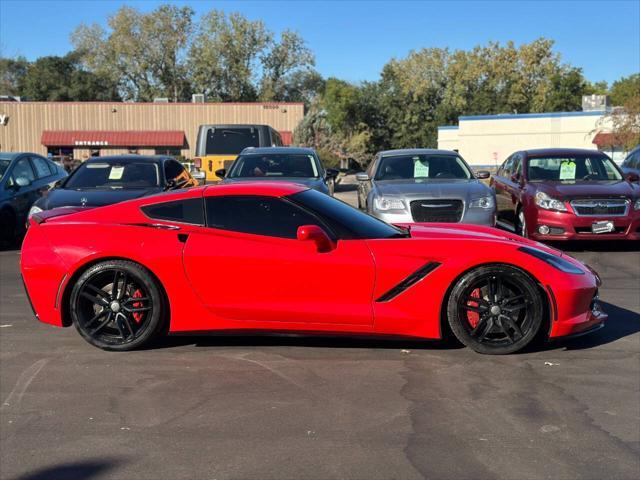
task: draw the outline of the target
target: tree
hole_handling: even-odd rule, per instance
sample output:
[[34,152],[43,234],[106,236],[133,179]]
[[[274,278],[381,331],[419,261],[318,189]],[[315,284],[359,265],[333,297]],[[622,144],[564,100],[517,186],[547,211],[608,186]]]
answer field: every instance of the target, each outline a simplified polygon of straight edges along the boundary
[[292,77],[299,80],[301,76],[308,72],[315,64],[315,58],[313,54],[305,44],[304,40],[296,33],[285,29],[279,42],[272,42],[268,50],[261,59],[263,72],[260,91],[260,98],[265,101],[275,101],[284,99],[287,95]]
[[13,95],[18,96],[23,95],[22,90],[22,83],[28,67],[28,61],[23,57],[19,57],[15,59],[0,57],[0,95]]
[[192,83],[195,91],[205,93],[211,100],[232,101],[253,101],[257,99],[257,89],[255,85],[256,71],[260,54],[268,44],[271,38],[261,21],[251,21],[236,12],[227,17],[223,12],[214,10],[203,16],[188,54]]
[[622,108],[616,108],[609,114],[605,117],[605,121],[609,121],[612,127],[613,139],[613,143],[617,146],[622,146],[629,150],[640,144],[640,94],[636,94],[628,99]]
[[21,82],[20,94],[29,100],[36,101],[89,101],[96,100],[100,101],[119,100],[116,84],[104,76],[84,70],[81,65],[78,52],[71,52],[63,57],[55,56],[41,57],[27,67]]
[[128,100],[149,101],[156,97],[168,97],[174,101],[185,100],[189,93],[189,86],[186,75],[185,53],[192,30],[192,20],[194,13],[190,7],[178,7],[170,5],[162,5],[152,12],[144,13],[129,7],[122,7],[108,19],[109,32],[96,24],[89,26],[82,24],[72,33],[72,43],[82,55],[83,60],[92,71],[109,77],[118,84],[123,97]]
[[[313,69],[306,69],[296,71],[287,76],[282,92],[276,97],[272,98],[272,101],[303,102],[306,108],[309,108],[318,95],[324,91],[325,87],[325,81],[321,75]],[[265,100],[267,98],[261,97]]]
[[635,97],[640,96],[640,72],[627,77],[623,77],[613,83],[610,91],[611,101],[614,106],[621,106],[625,105]]

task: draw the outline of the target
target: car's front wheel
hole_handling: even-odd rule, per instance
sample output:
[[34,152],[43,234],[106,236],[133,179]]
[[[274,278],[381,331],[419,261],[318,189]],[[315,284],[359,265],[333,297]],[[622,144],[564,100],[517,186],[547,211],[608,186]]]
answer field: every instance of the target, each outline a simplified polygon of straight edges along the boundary
[[165,312],[163,297],[157,282],[145,268],[138,264],[130,261],[113,260],[99,263],[92,266],[77,279],[70,296],[70,312],[73,323],[82,337],[94,346],[107,350],[123,351],[135,349],[147,344],[159,334],[163,327]]
[[544,311],[544,301],[540,291],[534,280],[520,269],[506,265],[489,265],[479,267],[464,274],[453,287],[447,306],[448,321],[455,336],[464,344],[477,352],[487,354],[508,354],[523,349],[537,337],[543,323]]

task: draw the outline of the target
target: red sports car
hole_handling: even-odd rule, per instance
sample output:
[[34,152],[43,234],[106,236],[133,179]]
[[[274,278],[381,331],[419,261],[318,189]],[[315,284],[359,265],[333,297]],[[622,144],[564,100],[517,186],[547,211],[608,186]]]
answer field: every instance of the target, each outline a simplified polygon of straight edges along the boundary
[[289,332],[325,334],[384,335],[439,339],[449,327],[460,341],[480,353],[501,354],[519,351],[537,337],[553,338],[588,332],[599,328],[607,318],[597,303],[598,275],[583,264],[553,249],[489,227],[442,224],[391,226],[325,194],[295,184],[245,183],[192,188],[178,193],[167,193],[85,211],[57,209],[33,215],[23,246],[21,266],[26,288],[36,314],[41,321],[58,326],[74,325],[82,336],[93,345],[108,350],[131,350],[164,333],[201,332]]

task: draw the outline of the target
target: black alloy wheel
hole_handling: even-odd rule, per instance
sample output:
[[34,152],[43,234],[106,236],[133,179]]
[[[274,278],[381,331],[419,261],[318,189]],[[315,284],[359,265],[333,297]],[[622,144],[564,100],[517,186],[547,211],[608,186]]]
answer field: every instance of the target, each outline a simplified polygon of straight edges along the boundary
[[465,345],[480,353],[491,354],[506,354],[515,352],[525,347],[537,336],[542,324],[544,313],[544,302],[538,287],[533,279],[520,269],[506,265],[490,265],[476,268],[464,275],[455,285],[449,298],[447,313],[449,323],[456,337]]
[[121,351],[134,349],[146,344],[160,333],[163,324],[164,302],[156,281],[145,268],[133,262],[113,260],[99,263],[91,267],[79,277],[73,288],[70,298],[70,312],[74,325],[83,338],[93,345],[103,349]]

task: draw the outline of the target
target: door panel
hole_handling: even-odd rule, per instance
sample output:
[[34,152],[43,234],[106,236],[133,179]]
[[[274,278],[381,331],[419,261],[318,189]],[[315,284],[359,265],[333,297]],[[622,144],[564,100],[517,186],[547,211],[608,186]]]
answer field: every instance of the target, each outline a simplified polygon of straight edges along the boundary
[[312,242],[212,229],[200,229],[190,235],[184,251],[185,270],[192,286],[207,308],[221,318],[259,322],[289,322],[322,324],[372,325],[372,293],[375,273],[371,253],[363,240],[339,240],[336,249],[328,253],[318,253]]

